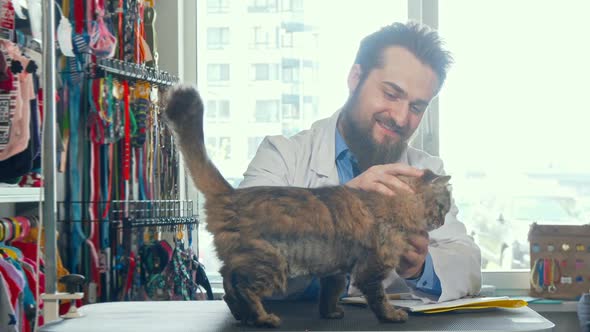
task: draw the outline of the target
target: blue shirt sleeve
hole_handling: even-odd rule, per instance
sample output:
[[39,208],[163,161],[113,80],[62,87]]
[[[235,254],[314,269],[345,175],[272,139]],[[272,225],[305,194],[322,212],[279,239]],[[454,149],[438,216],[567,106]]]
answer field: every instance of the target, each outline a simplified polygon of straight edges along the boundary
[[432,258],[429,252],[426,257],[425,262],[424,269],[421,277],[417,279],[406,279],[406,283],[417,289],[426,293],[438,296],[440,296],[442,291],[440,281],[434,270]]

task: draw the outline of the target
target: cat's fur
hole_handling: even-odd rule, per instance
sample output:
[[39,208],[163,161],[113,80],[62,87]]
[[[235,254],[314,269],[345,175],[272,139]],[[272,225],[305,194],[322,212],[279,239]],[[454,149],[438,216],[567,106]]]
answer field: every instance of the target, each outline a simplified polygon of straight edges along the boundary
[[407,313],[392,306],[385,297],[382,281],[398,265],[401,255],[407,248],[407,234],[425,232],[441,225],[450,207],[450,196],[447,186],[448,176],[440,177],[429,171],[420,179],[404,179],[413,187],[416,194],[401,194],[391,197],[341,186],[308,189],[292,187],[259,187],[233,189],[207,156],[203,139],[203,104],[195,88],[188,86],[177,86],[170,91],[165,112],[165,116],[177,139],[188,169],[197,187],[206,197],[207,228],[213,235],[218,255],[224,264],[221,270],[225,292],[224,298],[235,318],[249,324],[277,327],[281,319],[265,310],[260,300],[278,290],[285,291],[288,277],[299,275],[314,275],[320,277],[321,286],[319,310],[323,318],[341,318],[344,311],[336,304],[345,286],[345,273],[352,273],[357,288],[362,291],[375,315],[382,321],[398,322],[407,320]]

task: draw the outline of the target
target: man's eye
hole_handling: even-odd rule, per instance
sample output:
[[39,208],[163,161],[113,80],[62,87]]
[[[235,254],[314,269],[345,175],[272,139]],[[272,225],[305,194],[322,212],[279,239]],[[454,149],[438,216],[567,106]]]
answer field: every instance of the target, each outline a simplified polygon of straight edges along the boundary
[[412,106],[411,109],[413,113],[419,114],[423,112],[424,112],[425,109],[421,107],[417,106]]
[[385,92],[384,92],[386,97],[391,100],[398,100],[399,98],[398,99],[397,95],[391,93]]

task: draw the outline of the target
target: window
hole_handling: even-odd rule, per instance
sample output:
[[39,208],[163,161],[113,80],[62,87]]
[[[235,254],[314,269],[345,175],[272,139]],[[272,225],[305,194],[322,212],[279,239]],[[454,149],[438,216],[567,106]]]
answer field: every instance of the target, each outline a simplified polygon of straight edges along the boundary
[[270,123],[277,122],[279,118],[278,119],[279,113],[279,100],[257,100],[256,103],[254,117],[254,121],[260,123]]
[[303,1],[305,0],[281,0],[281,10],[285,12],[299,12],[303,11]]
[[252,80],[263,81],[274,80],[278,80],[278,70],[279,64],[253,64],[252,67],[253,76]]
[[283,120],[293,120],[300,119],[301,115],[299,111],[299,107],[298,104],[291,103],[287,103],[282,105],[282,114]]
[[295,83],[299,82],[299,74],[300,72],[299,67],[283,67],[282,72],[282,81],[286,83]]
[[318,110],[319,112],[317,97],[313,96],[315,97],[305,98],[304,97],[303,112],[304,116],[308,118],[313,118],[313,119],[317,118]]
[[287,32],[287,31],[281,34],[281,47],[286,48],[293,48],[294,46],[294,32]]
[[248,8],[248,12],[252,13],[261,12],[276,12],[277,10],[277,0],[250,0],[249,3]]
[[229,28],[225,27],[213,27],[207,29],[207,44],[209,49],[221,49],[229,45]]
[[208,64],[207,69],[207,81],[210,83],[229,81],[229,64]]
[[265,27],[257,26],[252,28],[253,36],[253,42],[251,48],[278,48],[278,27]]
[[[197,47],[198,51],[197,80],[201,94],[207,102],[206,124],[207,146],[216,151],[209,156],[232,185],[238,185],[263,136],[281,134],[290,136],[310,127],[314,121],[330,116],[343,104],[347,97],[346,79],[361,38],[378,28],[394,21],[407,21],[407,0],[371,0],[371,7],[362,1],[254,0],[231,2],[231,13],[240,13],[240,19],[224,19],[210,8],[229,8],[230,1],[220,1],[218,7],[215,1],[207,0],[208,9],[197,12]],[[205,230],[201,229],[199,235],[199,257],[206,267],[209,278],[214,282],[219,281],[219,265],[211,239]],[[209,48],[208,28],[221,28],[220,24],[231,32],[231,53],[225,44],[223,52]],[[271,84],[253,84],[251,80],[270,80]],[[217,32],[217,41],[224,41],[224,32]],[[313,76],[307,71],[308,63],[314,64]],[[222,143],[220,137],[226,137]]]
[[590,48],[585,42],[589,30],[585,22],[590,9],[590,3],[583,1],[519,1],[497,0],[472,2],[440,2],[439,7],[439,30],[456,59],[440,95],[440,153],[448,173],[452,175],[454,197],[460,211],[460,218],[481,248],[484,271],[503,270],[507,271],[528,270],[530,266],[528,232],[531,222],[554,224],[575,224],[588,223],[589,219],[583,212],[590,196],[590,155],[585,153],[590,136],[587,126],[590,116],[583,96],[587,95],[587,78],[590,74]]
[[251,159],[255,156],[257,150],[264,137],[260,136],[257,136],[253,137],[248,137],[248,158]]
[[207,12],[210,14],[221,13],[225,13],[229,12],[229,0],[207,0]]
[[206,137],[206,145],[207,153],[213,158],[219,161],[231,160],[231,137],[222,136],[220,137]]
[[228,122],[230,119],[230,111],[229,100],[208,100],[207,103],[207,108],[205,111],[207,117],[207,121],[214,122]]

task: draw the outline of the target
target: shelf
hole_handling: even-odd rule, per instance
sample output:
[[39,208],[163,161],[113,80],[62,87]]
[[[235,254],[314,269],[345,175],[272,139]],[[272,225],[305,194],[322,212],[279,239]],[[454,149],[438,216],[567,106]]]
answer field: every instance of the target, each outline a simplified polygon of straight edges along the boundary
[[21,187],[0,187],[0,203],[26,202],[38,202],[42,196],[43,192],[42,191],[43,188]]

